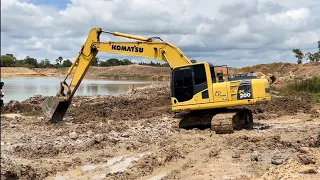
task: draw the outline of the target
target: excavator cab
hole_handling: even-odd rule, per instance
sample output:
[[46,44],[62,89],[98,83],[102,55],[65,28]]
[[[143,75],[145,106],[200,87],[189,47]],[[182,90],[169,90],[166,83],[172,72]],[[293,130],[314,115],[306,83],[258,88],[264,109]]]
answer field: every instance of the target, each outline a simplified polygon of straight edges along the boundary
[[213,83],[220,83],[228,81],[229,79],[227,75],[229,73],[227,65],[219,66],[214,66],[213,64],[206,62],[199,62],[201,63],[190,64],[192,65],[183,66],[176,68],[172,70],[171,81],[171,96],[177,99],[172,103],[176,104],[178,102],[184,102],[192,99],[197,93],[201,92],[202,99],[209,98],[209,93],[208,88],[212,87]]
[[211,74],[210,67],[208,63],[204,62],[205,63],[197,63],[190,65],[179,67],[172,70],[171,81],[171,97],[175,97],[176,101],[173,102],[184,102],[190,100],[194,97],[194,95],[200,92],[202,92],[202,97],[206,98],[207,96],[208,98],[208,91],[205,91],[215,78],[214,68],[211,68],[213,71]]

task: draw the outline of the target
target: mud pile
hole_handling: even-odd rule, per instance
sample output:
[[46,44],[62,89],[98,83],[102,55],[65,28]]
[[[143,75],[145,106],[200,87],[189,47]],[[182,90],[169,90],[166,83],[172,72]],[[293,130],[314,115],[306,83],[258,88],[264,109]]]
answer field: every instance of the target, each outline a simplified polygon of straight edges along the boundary
[[35,111],[41,111],[41,103],[43,102],[44,98],[44,97],[40,95],[38,95],[31,97],[24,101],[19,102],[19,101],[12,100],[5,104],[2,110],[2,113],[25,113]]
[[92,120],[101,118],[105,118],[115,120],[137,120],[143,118],[149,118],[153,117],[158,116],[165,113],[170,113],[170,100],[169,87],[167,83],[161,84],[156,84],[145,87],[141,87],[133,90],[129,92],[122,94],[101,96],[82,98],[84,97],[76,97],[74,100],[69,112],[66,115],[75,118],[80,121],[85,120]]
[[[284,115],[290,115],[295,114],[300,112],[305,113],[314,113],[311,111],[312,107],[311,103],[312,99],[311,95],[307,93],[292,93],[292,94],[284,96],[272,96],[272,100],[270,103],[266,104],[257,105],[245,106],[248,108],[252,110],[254,114],[258,115],[264,113],[268,113],[278,117]],[[260,116],[260,118],[265,118],[262,116]]]

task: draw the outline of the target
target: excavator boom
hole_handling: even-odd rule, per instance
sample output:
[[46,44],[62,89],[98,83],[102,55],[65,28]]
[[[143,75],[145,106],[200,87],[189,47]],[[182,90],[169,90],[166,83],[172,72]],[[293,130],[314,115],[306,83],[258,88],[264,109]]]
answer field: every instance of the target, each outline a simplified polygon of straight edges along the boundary
[[[69,106],[76,91],[89,68],[99,51],[127,55],[143,57],[157,59],[168,63],[172,69],[178,67],[185,65],[191,65],[192,63],[180,49],[164,41],[155,41],[154,39],[161,39],[156,37],[152,38],[141,37],[122,33],[105,31],[100,28],[95,28],[91,30],[85,43],[82,47],[78,55],[69,69],[65,79],[60,84],[60,89],[56,96],[46,98],[43,104],[43,110],[45,115],[53,122],[61,121],[63,118]],[[138,40],[131,42],[100,42],[100,37],[101,33],[105,33],[129,39]],[[67,78],[70,77],[74,71],[70,84],[66,83]]]

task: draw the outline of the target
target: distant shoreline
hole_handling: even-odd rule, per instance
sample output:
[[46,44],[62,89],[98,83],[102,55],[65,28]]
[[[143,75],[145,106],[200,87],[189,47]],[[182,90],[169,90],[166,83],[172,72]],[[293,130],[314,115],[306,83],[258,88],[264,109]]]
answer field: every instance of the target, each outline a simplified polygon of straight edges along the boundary
[[[171,70],[167,67],[157,67],[137,65],[130,65],[126,66],[122,66],[102,67],[90,67],[88,71],[85,76],[85,79],[98,79],[119,80],[133,80],[156,81],[168,81],[170,78],[170,74]],[[14,67],[1,67],[1,77],[5,78],[14,77],[65,77],[69,68],[36,68]]]

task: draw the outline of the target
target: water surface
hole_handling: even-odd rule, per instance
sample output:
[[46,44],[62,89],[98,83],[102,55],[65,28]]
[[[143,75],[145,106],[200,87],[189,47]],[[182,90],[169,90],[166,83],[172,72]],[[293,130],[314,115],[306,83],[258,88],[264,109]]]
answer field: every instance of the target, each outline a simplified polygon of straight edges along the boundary
[[[1,81],[5,83],[2,91],[4,95],[3,99],[5,104],[11,100],[23,101],[34,95],[55,96],[58,91],[60,87],[60,83],[64,78],[50,77],[9,77],[7,78],[1,78]],[[113,80],[94,80],[84,79],[81,83],[75,94],[76,95],[96,95],[117,94],[126,92],[132,89],[133,86],[136,87],[144,86],[156,82],[146,81],[135,81]],[[70,83],[70,80],[67,80],[67,83]]]

